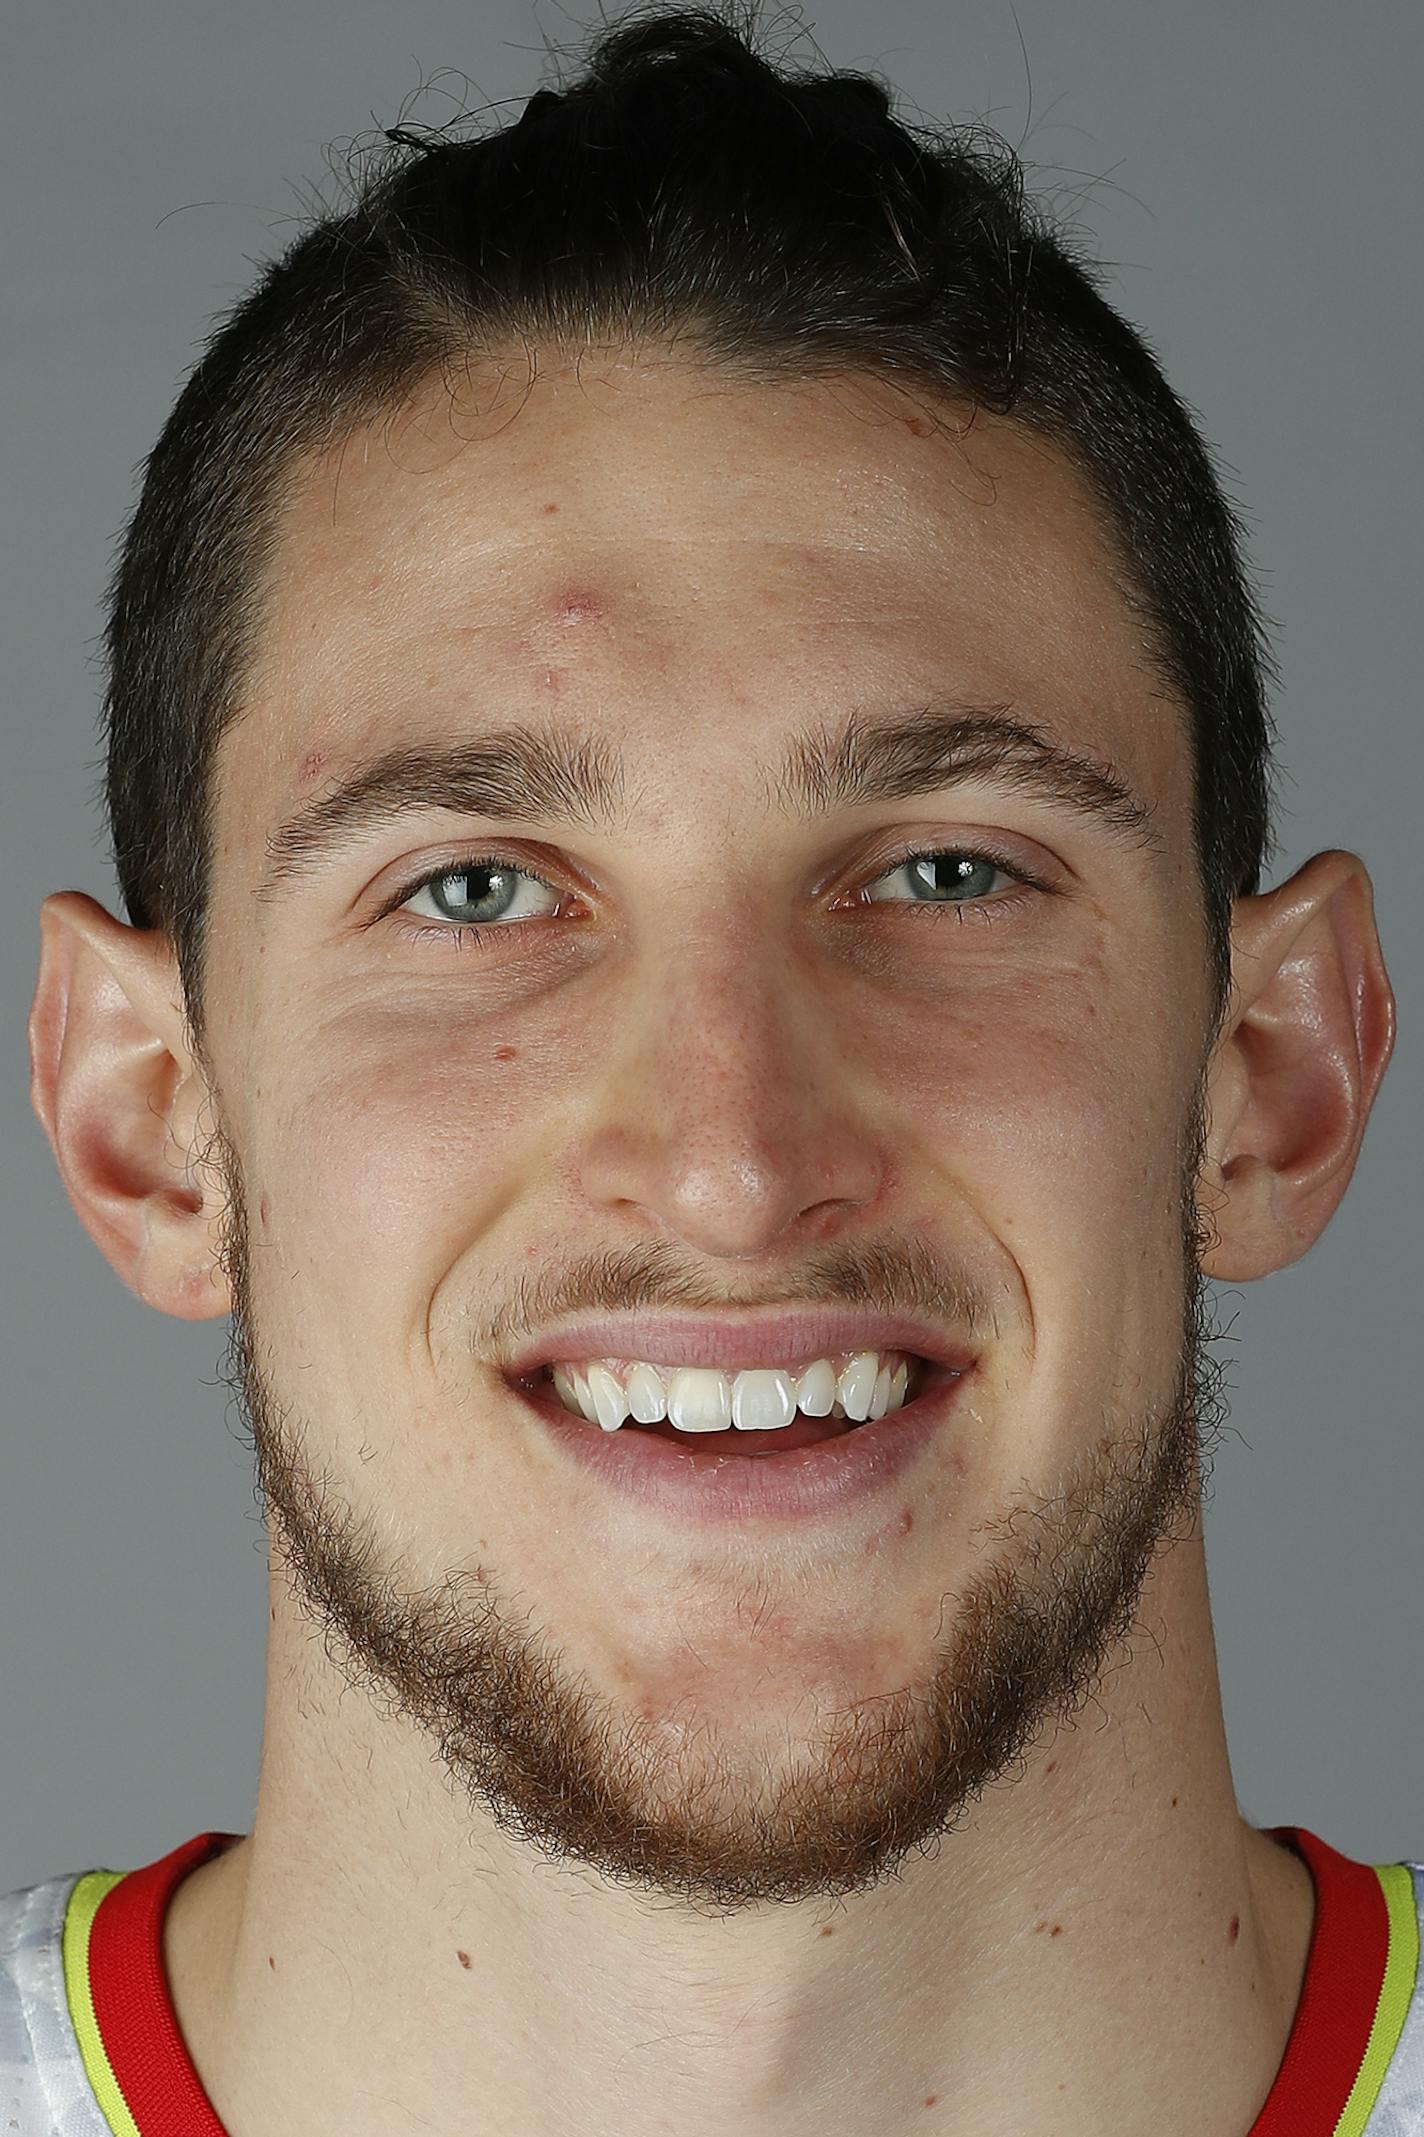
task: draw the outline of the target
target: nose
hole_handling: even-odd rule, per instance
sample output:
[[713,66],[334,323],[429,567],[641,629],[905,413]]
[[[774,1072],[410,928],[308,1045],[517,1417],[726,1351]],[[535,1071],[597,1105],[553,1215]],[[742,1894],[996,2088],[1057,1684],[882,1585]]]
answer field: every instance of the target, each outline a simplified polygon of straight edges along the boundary
[[784,982],[785,961],[769,950],[736,954],[706,950],[703,937],[695,954],[685,956],[628,1000],[621,1043],[603,1067],[597,1106],[578,1164],[583,1194],[603,1209],[635,1210],[660,1231],[704,1255],[738,1261],[764,1255],[798,1227],[811,1238],[827,1238],[849,1215],[875,1203],[892,1171],[889,1156],[854,1084],[853,1054],[835,1030],[833,1006],[798,992]]

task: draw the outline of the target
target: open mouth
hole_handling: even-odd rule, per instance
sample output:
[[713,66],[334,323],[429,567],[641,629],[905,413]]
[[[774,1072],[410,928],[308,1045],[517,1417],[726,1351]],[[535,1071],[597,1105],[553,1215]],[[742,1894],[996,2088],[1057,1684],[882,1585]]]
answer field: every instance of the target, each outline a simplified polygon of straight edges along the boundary
[[[524,1399],[573,1430],[615,1435],[623,1443],[656,1438],[693,1453],[763,1459],[847,1437],[882,1420],[887,1428],[963,1375],[962,1371],[901,1350],[839,1355],[798,1379],[787,1373],[746,1373],[733,1376],[729,1387],[720,1373],[655,1370],[629,1360],[597,1360],[579,1367],[545,1365],[507,1383]],[[678,1414],[698,1420],[692,1429],[673,1421]],[[744,1422],[726,1421],[733,1413]]]

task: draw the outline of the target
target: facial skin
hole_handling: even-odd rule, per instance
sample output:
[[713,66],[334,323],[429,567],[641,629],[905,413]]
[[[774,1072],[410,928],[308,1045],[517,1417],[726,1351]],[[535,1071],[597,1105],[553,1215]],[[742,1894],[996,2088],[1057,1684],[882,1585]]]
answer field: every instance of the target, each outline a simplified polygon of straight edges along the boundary
[[[1150,665],[1096,511],[1060,456],[1005,421],[926,407],[868,379],[754,388],[667,362],[621,356],[428,394],[310,471],[285,521],[261,655],[218,767],[209,1081],[187,1047],[169,952],[72,892],[45,901],[31,1091],[81,1219],[138,1296],[179,1317],[232,1314],[232,1380],[254,1434],[274,1531],[268,1730],[254,1837],[183,1888],[166,1946],[185,2034],[229,2129],[341,2128],[342,2064],[381,2069],[396,2128],[549,2131],[598,2068],[621,2088],[579,2126],[650,2132],[680,2106],[701,2128],[1021,2131],[1031,2107],[1060,2131],[1177,2127],[1242,2137],[1280,2062],[1310,1935],[1309,1876],[1233,1811],[1200,1543],[1198,1441],[1215,1420],[1200,1279],[1247,1280],[1304,1253],[1343,1195],[1394,1036],[1364,866],[1333,851],[1237,911],[1233,1008],[1213,1049],[1185,716]],[[919,1312],[981,1350],[944,1448],[885,1498],[788,1531],[698,1529],[605,1495],[564,1463],[494,1370],[520,1340],[581,1311],[723,1309],[829,1300]],[[395,741],[455,740],[512,717],[598,736],[625,754],[624,822],[615,836],[408,813],[266,908],[254,900],[269,832],[306,796]],[[999,704],[1115,768],[1151,806],[1156,840],[1130,849],[1084,817],[986,776],[939,796],[795,822],[768,805],[764,775],[793,729],[940,697]],[[1103,2091],[1103,2010],[1130,2026],[1147,1950],[1224,2048],[1188,2094],[1159,2043]],[[398,887],[465,854],[544,876],[475,948],[399,932],[442,925],[436,900],[376,919]],[[1045,887],[916,913],[901,857],[908,847],[1008,853]],[[307,1972],[302,2032],[276,2008],[266,1957],[304,1949],[297,1894],[360,1981],[358,2046],[337,2052],[348,1992]],[[453,2033],[417,2073],[381,2028],[380,1959],[430,1921],[405,1954],[396,2008],[449,2009]],[[1073,1957],[1046,1959],[1047,1925],[1072,1909]],[[1165,1914],[1131,1928],[1150,1861]],[[886,902],[832,912],[833,897],[873,883]],[[472,2044],[457,2001],[475,1986],[485,2023]],[[535,2076],[516,2043],[538,2020]],[[825,2055],[855,2040],[854,2078]],[[241,1989],[247,2047],[227,2029]]]

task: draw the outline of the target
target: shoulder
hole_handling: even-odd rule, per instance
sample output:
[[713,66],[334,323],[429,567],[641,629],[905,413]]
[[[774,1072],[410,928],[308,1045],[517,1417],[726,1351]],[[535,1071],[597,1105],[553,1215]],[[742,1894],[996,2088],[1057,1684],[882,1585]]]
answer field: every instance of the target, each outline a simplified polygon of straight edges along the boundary
[[85,2075],[66,1995],[63,1958],[65,1912],[78,1875],[70,1873],[0,1897],[0,2129],[9,2137],[110,2137]]

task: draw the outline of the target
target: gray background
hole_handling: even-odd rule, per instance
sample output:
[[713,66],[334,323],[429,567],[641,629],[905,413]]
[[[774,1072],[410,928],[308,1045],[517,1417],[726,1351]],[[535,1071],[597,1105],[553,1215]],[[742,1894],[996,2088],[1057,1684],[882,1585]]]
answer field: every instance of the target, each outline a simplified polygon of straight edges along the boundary
[[[773,49],[811,66],[874,67],[930,115],[997,125],[1114,270],[1109,295],[1146,334],[1199,419],[1240,505],[1283,669],[1279,881],[1322,846],[1352,846],[1369,863],[1401,1015],[1401,1040],[1349,1195],[1317,1248],[1279,1277],[1223,1293],[1235,1395],[1206,1520],[1227,1721],[1239,1798],[1254,1823],[1301,1823],[1367,1861],[1424,1857],[1424,1668],[1417,1560],[1420,1495],[1419,1105],[1420,474],[1417,426],[1423,14],[1415,0],[1342,8],[1333,0],[813,0],[800,14],[767,15]],[[386,8],[339,0],[33,0],[7,14],[0,119],[4,196],[4,622],[0,1141],[0,1891],[57,1872],[148,1861],[200,1829],[247,1829],[258,1767],[265,1600],[262,1539],[234,1408],[217,1376],[228,1324],[161,1317],[131,1295],[79,1226],[29,1102],[26,1028],[44,895],[78,887],[120,912],[97,809],[100,588],[136,477],[206,332],[321,197],[340,198],[324,152],[398,119],[436,122],[551,81],[545,45],[576,47],[590,21],[545,0],[406,0]]]

